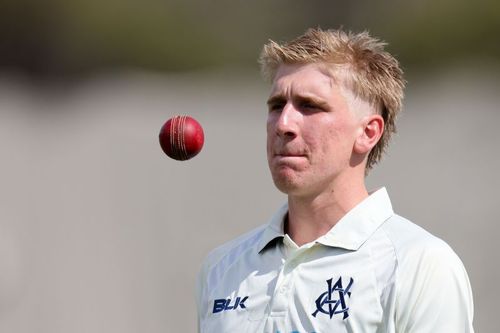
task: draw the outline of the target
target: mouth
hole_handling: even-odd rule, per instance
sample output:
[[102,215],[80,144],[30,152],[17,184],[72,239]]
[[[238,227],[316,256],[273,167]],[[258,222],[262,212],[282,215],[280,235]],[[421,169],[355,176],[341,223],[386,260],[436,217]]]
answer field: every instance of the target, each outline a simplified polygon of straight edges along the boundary
[[275,154],[275,157],[282,158],[287,158],[291,157],[289,158],[298,157],[305,157],[305,155],[301,154]]
[[292,152],[285,151],[281,152],[278,152],[274,154],[274,156],[279,157],[306,157],[306,154],[305,154],[301,152]]
[[304,154],[292,153],[277,153],[274,155],[274,159],[281,162],[290,162],[295,161],[306,158],[306,155]]
[[289,145],[280,145],[275,147],[271,150],[271,154],[267,156],[273,161],[276,166],[280,165],[283,166],[291,166],[303,163],[305,159],[309,158],[308,150],[303,147],[297,145],[293,146]]

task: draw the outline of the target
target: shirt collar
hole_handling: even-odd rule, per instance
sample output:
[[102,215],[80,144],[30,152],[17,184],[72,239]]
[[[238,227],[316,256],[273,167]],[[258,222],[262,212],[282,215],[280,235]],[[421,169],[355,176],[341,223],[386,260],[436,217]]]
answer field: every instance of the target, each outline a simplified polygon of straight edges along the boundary
[[[390,200],[386,188],[381,188],[371,194],[342,217],[329,232],[317,239],[316,242],[331,247],[338,247],[350,250],[358,250],[362,245],[376,230],[380,225],[394,214]],[[288,205],[284,204],[273,216],[262,235],[258,250],[260,252],[274,239],[284,237],[283,226],[285,217],[288,211]]]
[[273,216],[262,234],[260,242],[258,248],[257,248],[259,253],[264,250],[269,243],[278,238],[284,238],[284,224],[285,218],[288,212],[288,204],[284,204]]

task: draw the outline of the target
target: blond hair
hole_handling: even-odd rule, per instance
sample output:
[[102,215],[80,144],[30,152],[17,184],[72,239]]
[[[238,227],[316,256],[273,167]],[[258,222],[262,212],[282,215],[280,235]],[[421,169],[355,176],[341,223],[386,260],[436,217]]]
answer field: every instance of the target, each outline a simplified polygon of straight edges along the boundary
[[390,54],[383,49],[386,43],[370,36],[368,32],[356,33],[334,30],[309,29],[305,34],[291,41],[281,45],[273,41],[269,41],[263,48],[259,59],[263,76],[272,82],[280,64],[295,64],[324,63],[339,73],[345,68],[347,75],[342,75],[343,82],[358,96],[368,101],[384,119],[384,131],[381,138],[368,155],[366,170],[370,169],[380,160],[388,145],[391,135],[396,132],[395,120],[402,107],[403,92],[405,84],[402,71],[397,60]]

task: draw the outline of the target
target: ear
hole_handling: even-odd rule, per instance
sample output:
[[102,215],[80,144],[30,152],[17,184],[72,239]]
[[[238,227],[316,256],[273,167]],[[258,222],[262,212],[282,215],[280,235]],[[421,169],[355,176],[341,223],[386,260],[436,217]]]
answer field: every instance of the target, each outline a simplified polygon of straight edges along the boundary
[[354,152],[361,154],[368,154],[371,150],[377,143],[380,139],[383,133],[384,129],[384,121],[382,116],[377,114],[372,114],[362,119],[359,135],[356,139],[354,143]]

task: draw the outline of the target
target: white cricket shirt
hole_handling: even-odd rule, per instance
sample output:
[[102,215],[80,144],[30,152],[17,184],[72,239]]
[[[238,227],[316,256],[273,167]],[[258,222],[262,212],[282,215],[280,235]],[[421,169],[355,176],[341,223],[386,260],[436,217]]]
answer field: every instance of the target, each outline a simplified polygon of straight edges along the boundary
[[394,214],[387,192],[383,187],[371,195],[346,214],[329,232],[315,241],[299,247],[283,232],[283,222],[287,212],[287,206],[282,207],[268,224],[216,249],[209,254],[199,276],[197,294],[199,333],[234,333],[238,332],[293,333],[362,332],[397,333],[453,333],[472,332],[473,306],[471,287],[462,262],[447,244],[404,218]]

